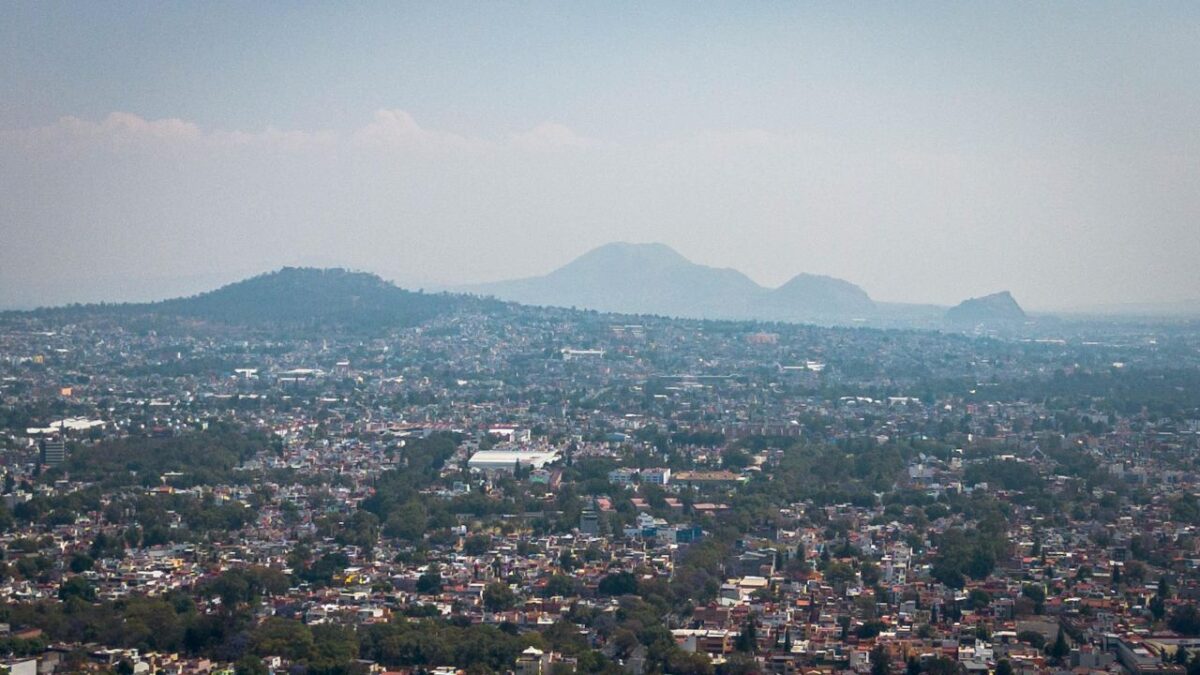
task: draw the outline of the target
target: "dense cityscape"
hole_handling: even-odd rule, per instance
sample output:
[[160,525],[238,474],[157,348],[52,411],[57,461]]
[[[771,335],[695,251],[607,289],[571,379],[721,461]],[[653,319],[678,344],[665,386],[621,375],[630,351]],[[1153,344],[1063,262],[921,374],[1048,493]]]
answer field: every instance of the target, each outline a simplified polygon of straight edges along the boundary
[[1182,321],[1037,320],[960,330],[905,330],[663,318],[526,306],[452,295],[404,294],[402,307],[375,298],[383,284],[354,275],[285,270],[197,298],[149,305],[77,306],[0,315],[0,457],[3,479],[0,645],[11,673],[835,673],[1086,673],[1179,674],[1200,672],[1200,323]]

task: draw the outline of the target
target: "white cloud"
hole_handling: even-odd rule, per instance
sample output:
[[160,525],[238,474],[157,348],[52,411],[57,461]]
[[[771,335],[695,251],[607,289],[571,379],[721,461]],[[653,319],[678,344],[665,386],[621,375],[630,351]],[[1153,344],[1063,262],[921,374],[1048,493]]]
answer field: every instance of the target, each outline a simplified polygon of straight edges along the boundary
[[411,114],[401,109],[383,109],[376,112],[372,122],[353,132],[349,138],[354,145],[369,147],[382,147],[407,148],[416,147],[437,149],[476,150],[485,148],[488,144],[481,140],[446,132],[427,129],[418,124]]
[[98,122],[67,116],[45,126],[23,129],[0,130],[0,142],[32,148],[79,143],[94,143],[114,149],[147,142],[167,143],[174,142],[206,143],[211,145],[276,147],[282,149],[340,146],[373,149],[412,149],[474,151],[514,149],[524,151],[592,148],[598,143],[559,123],[545,122],[526,131],[510,134],[500,142],[422,127],[409,112],[401,109],[380,109],[374,113],[371,121],[346,133],[331,131],[282,130],[271,126],[259,132],[239,130],[203,130],[196,124],[176,118],[149,120],[129,112],[114,112]]
[[147,142],[193,142],[201,139],[204,135],[197,125],[177,118],[171,118],[151,121],[130,113],[122,112],[113,112],[100,121],[90,121],[71,116],[62,117],[53,124],[27,129],[0,131],[0,143],[21,145],[32,148],[45,147],[68,147],[100,143],[116,148]]

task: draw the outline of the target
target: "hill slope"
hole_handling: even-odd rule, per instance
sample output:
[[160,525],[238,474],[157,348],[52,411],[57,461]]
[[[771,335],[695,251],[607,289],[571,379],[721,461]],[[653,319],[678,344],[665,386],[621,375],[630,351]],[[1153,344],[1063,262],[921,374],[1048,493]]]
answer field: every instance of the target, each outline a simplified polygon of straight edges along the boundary
[[105,314],[115,317],[179,317],[217,323],[257,326],[404,326],[417,324],[439,315],[464,308],[500,304],[460,295],[415,293],[401,289],[375,275],[341,269],[284,268],[193,296],[149,303],[81,305],[33,310],[38,313],[72,316]]
[[1008,290],[977,298],[972,298],[964,301],[958,305],[947,310],[945,317],[947,321],[958,324],[969,323],[1023,322],[1027,316]]
[[874,304],[863,290],[843,280],[811,275],[800,275],[778,289],[763,288],[737,270],[710,267],[694,263],[664,244],[611,243],[594,249],[547,275],[470,287],[465,290],[525,304],[576,307],[615,312],[715,319],[811,320],[849,320],[874,312]]
[[808,318],[866,318],[874,316],[877,311],[876,305],[864,290],[849,282],[832,277],[807,274],[799,274],[780,287],[771,291],[755,309],[762,318],[776,320],[800,320]]
[[593,250],[545,276],[488,284],[470,290],[525,304],[576,307],[625,313],[714,318],[733,318],[738,315],[728,309],[741,307],[764,290],[743,274],[734,270],[713,268],[693,263],[665,245],[613,243]]

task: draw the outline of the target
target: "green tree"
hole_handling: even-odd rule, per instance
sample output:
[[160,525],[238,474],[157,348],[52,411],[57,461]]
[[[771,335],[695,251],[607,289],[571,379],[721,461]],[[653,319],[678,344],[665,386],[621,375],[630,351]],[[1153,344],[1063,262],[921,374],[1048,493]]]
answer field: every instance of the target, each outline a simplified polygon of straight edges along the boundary
[[758,661],[748,654],[734,654],[721,664],[717,670],[718,675],[758,675],[761,671]]
[[236,662],[234,669],[236,675],[269,675],[269,670],[263,661],[259,658],[250,655],[246,655]]
[[1070,648],[1064,630],[1060,624],[1054,643],[1047,650],[1048,655],[1061,664],[1063,660],[1070,652]]
[[432,594],[439,593],[442,588],[442,578],[440,572],[440,568],[435,564],[431,564],[424,573],[417,578],[416,589],[419,593],[428,594]]
[[294,661],[306,660],[313,653],[314,641],[312,630],[298,621],[277,617],[270,617],[252,633],[252,642],[254,653],[260,656],[279,656]]
[[924,665],[923,672],[929,675],[958,675],[959,669],[959,665],[956,661],[944,656],[938,656]]
[[1168,626],[1174,631],[1182,635],[1190,637],[1200,636],[1200,612],[1194,604],[1186,604],[1178,607],[1173,610],[1168,621]]
[[638,579],[630,572],[623,571],[606,575],[600,581],[597,588],[598,594],[610,596],[630,595],[638,593]]
[[545,597],[553,597],[557,596],[568,597],[573,596],[577,594],[577,585],[574,578],[563,574],[556,574],[549,577],[546,581],[541,593]]
[[338,528],[336,539],[339,544],[356,546],[370,551],[378,541],[380,529],[378,515],[367,511],[358,510]]
[[312,626],[313,644],[312,653],[308,660],[311,670],[319,672],[339,672],[358,657],[360,652],[359,644],[354,628],[331,624]]
[[83,553],[75,553],[71,558],[68,566],[71,571],[77,574],[92,569],[94,561],[91,557]]
[[492,612],[497,612],[509,609],[516,603],[516,597],[509,585],[502,582],[495,582],[488,585],[484,590],[482,598],[485,608]]
[[875,586],[878,582],[881,576],[880,568],[873,561],[864,561],[860,567],[859,573],[861,577],[862,581],[865,586]]
[[881,644],[877,644],[870,652],[871,675],[891,675],[891,671],[890,656],[887,649]]
[[1149,608],[1155,621],[1160,621],[1164,618],[1166,611],[1165,602],[1162,595],[1158,594],[1152,597],[1149,603]]
[[88,581],[82,576],[72,576],[60,585],[58,594],[60,599],[65,602],[71,598],[79,598],[90,603],[96,599],[96,591]]
[[749,654],[754,654],[757,650],[758,645],[757,636],[757,622],[752,614],[743,625],[738,637],[735,642],[735,648],[737,651]]
[[491,538],[486,535],[480,534],[476,534],[466,538],[463,545],[463,553],[473,556],[479,556],[487,553],[491,546]]
[[407,502],[396,511],[392,513],[387,517],[384,527],[384,534],[405,541],[420,541],[426,531],[429,518],[425,506],[415,499]]
[[1191,660],[1187,665],[1187,675],[1200,675],[1200,651],[1192,654]]
[[1046,640],[1044,635],[1038,631],[1030,630],[1026,630],[1018,633],[1017,638],[1019,641],[1029,644],[1036,649],[1042,650],[1045,646]]
[[1022,595],[1028,598],[1034,602],[1034,610],[1037,615],[1042,613],[1046,596],[1045,588],[1040,584],[1034,584],[1031,583],[1022,585]]
[[985,608],[991,603],[991,595],[982,589],[974,588],[969,591],[967,601],[969,607],[976,610]]

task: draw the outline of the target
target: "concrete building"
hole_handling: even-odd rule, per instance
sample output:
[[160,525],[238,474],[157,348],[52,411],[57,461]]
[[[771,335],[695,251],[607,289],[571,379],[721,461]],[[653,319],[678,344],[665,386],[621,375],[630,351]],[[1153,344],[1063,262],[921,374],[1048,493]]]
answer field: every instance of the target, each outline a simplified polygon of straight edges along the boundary
[[562,458],[558,451],[552,450],[486,450],[477,452],[468,459],[468,468],[473,471],[484,472],[513,472],[518,466],[524,469],[540,469]]
[[55,467],[64,463],[66,456],[65,443],[61,437],[57,437],[42,441],[41,448],[41,463],[48,466]]

